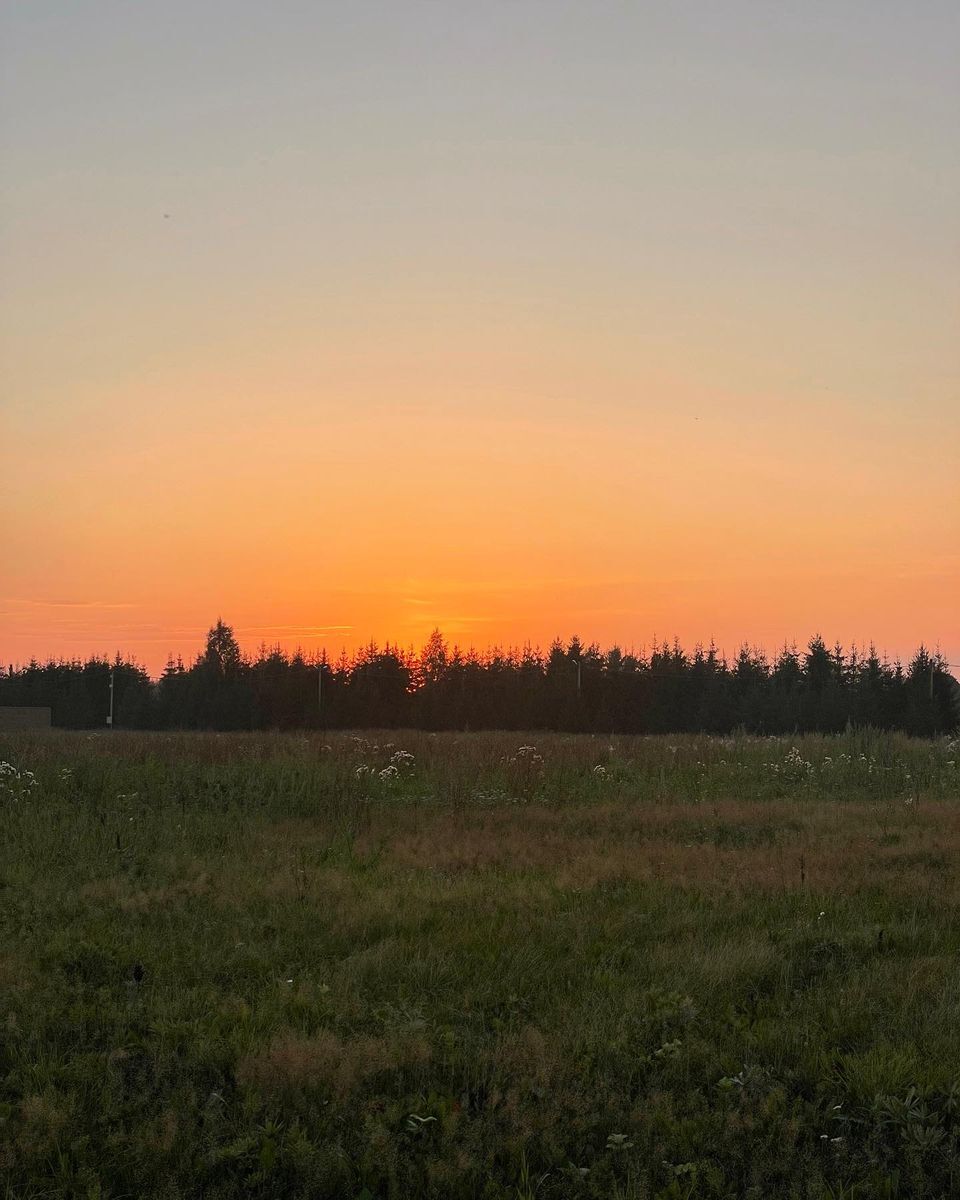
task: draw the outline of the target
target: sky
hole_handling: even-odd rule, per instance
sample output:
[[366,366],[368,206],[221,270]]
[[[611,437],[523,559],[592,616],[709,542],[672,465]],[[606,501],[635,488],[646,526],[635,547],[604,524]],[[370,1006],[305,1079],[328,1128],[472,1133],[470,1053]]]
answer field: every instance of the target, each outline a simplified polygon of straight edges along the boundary
[[682,0],[668,4],[556,0],[163,1],[36,0],[0,10],[0,662],[123,651],[158,673],[170,652],[192,658],[218,615],[233,624],[245,649],[264,642],[336,654],[374,639],[420,644],[435,625],[462,645],[547,644],[556,636],[640,648],[659,638],[776,648],[817,634],[907,657],[921,640],[960,665],[960,11],[955,0]]

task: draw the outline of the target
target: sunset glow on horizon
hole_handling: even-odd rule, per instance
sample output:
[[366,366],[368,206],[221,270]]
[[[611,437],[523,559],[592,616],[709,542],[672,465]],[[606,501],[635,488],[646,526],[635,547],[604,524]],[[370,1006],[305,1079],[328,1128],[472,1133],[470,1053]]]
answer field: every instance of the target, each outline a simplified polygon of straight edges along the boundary
[[959,9],[945,3],[807,7],[690,3],[653,12],[616,5],[249,4],[69,5],[51,0],[0,15],[3,157],[0,312],[0,660],[125,653],[157,675],[170,653],[192,660],[218,615],[232,624],[245,651],[264,643],[337,656],[372,640],[419,646],[436,626],[462,647],[547,645],[556,637],[640,648],[660,639],[777,649],[816,634],[906,657],[922,642],[960,664],[960,142]]

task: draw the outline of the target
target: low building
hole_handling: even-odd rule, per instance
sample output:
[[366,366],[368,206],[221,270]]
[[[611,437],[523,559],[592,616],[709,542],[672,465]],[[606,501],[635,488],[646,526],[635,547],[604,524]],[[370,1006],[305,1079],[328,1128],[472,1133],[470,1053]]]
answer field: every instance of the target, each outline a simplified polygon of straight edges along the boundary
[[47,729],[51,728],[51,708],[36,706],[16,706],[0,705],[0,732]]

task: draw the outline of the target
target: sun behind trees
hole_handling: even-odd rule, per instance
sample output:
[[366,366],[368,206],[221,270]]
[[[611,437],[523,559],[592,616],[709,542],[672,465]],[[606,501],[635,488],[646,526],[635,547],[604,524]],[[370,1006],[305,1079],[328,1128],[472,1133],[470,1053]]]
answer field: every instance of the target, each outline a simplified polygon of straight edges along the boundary
[[545,729],[609,733],[728,732],[739,728],[763,734],[803,731],[836,732],[851,724],[930,735],[957,728],[960,690],[942,657],[920,647],[907,667],[881,659],[872,646],[865,654],[813,638],[803,652],[786,647],[772,660],[745,645],[730,662],[712,646],[688,653],[679,643],[655,645],[650,653],[638,655],[615,646],[605,652],[574,637],[566,646],[556,640],[546,654],[535,648],[466,650],[450,645],[436,629],[420,652],[372,642],[350,656],[344,651],[336,661],[262,645],[254,658],[244,655],[230,626],[218,617],[192,667],[171,658],[158,681],[152,681],[141,666],[121,658],[36,663],[0,674],[0,705],[50,705],[56,726],[93,729],[104,725],[111,671],[115,686],[116,725],[129,728],[206,729],[304,728]]

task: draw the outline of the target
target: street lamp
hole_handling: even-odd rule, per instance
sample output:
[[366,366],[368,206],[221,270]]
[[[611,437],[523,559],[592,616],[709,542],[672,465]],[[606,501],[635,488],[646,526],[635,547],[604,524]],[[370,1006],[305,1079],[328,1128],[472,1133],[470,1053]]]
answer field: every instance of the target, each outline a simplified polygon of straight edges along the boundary
[[318,663],[318,681],[317,690],[318,712],[318,724],[321,729],[325,727],[323,701],[324,697],[323,688],[323,671],[328,662],[325,649],[321,654]]

